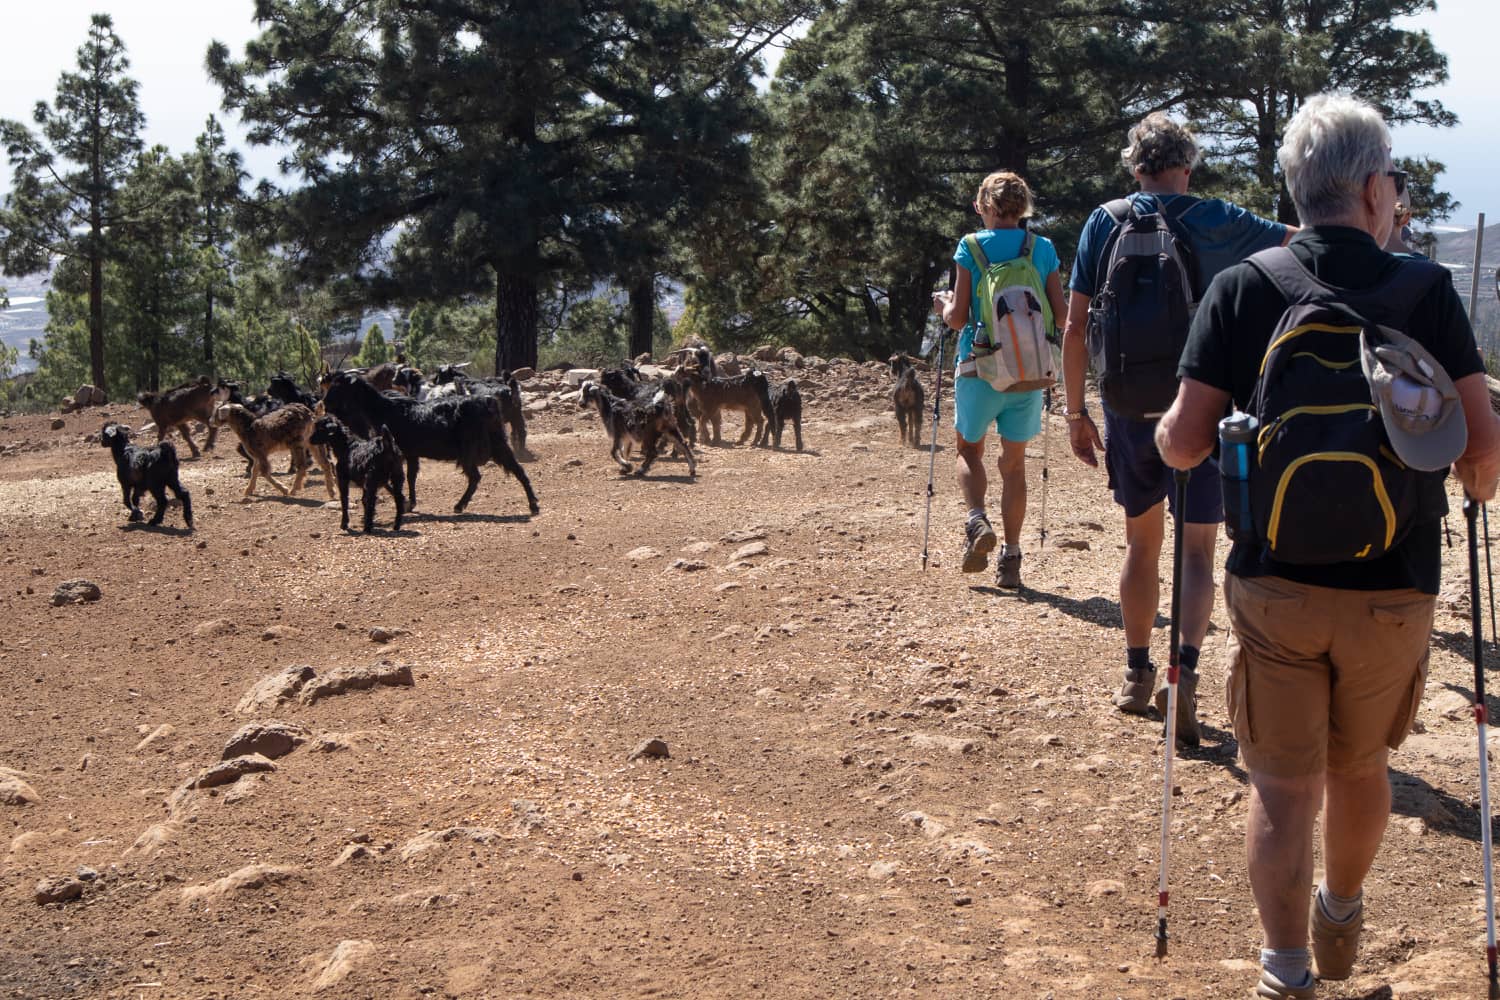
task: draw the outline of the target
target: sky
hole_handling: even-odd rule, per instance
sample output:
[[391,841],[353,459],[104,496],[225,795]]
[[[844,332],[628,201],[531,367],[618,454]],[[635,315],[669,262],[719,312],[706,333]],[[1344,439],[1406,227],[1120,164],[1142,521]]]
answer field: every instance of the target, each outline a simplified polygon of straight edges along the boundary
[[[149,143],[161,143],[179,155],[190,150],[209,113],[218,114],[232,143],[240,150],[252,176],[276,178],[279,151],[247,146],[236,118],[221,111],[219,90],[208,80],[203,60],[210,41],[222,40],[237,54],[257,32],[250,0],[7,0],[4,13],[7,41],[0,63],[0,116],[30,123],[36,100],[52,100],[59,72],[75,65],[75,51],[85,38],[92,13],[108,12],[127,49],[147,123],[144,138]],[[1427,155],[1448,165],[1441,184],[1462,204],[1450,223],[1472,227],[1477,212],[1488,212],[1487,223],[1500,221],[1500,81],[1494,65],[1500,54],[1500,3],[1495,0],[1438,0],[1438,10],[1413,21],[1430,32],[1437,48],[1449,56],[1450,82],[1423,94],[1440,100],[1461,119],[1456,130],[1403,127],[1393,136],[1396,155]],[[9,188],[9,167],[0,156],[0,194]]]

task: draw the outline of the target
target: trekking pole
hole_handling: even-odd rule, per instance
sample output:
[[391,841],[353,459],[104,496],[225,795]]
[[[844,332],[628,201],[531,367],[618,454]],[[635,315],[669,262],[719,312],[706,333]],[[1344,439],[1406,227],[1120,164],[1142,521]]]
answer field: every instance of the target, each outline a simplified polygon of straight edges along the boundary
[[1169,657],[1167,676],[1167,702],[1165,732],[1165,752],[1158,896],[1158,924],[1156,938],[1157,958],[1166,957],[1168,944],[1168,881],[1173,762],[1175,755],[1176,709],[1179,676],[1181,589],[1183,551],[1183,518],[1190,470],[1174,470],[1174,530]]
[[1052,388],[1043,389],[1043,436],[1044,440],[1042,475],[1041,524],[1039,543],[1039,549],[1044,549],[1048,535],[1047,526],[1047,507],[1049,476],[1050,438],[1050,413],[1052,402]]
[[1500,635],[1500,631],[1496,625],[1496,611],[1495,598],[1493,590],[1493,572],[1491,558],[1491,549],[1487,513],[1487,505],[1479,504],[1484,536],[1486,576],[1491,624],[1491,633],[1492,637]]
[[1481,842],[1485,897],[1487,959],[1490,997],[1500,996],[1500,980],[1497,976],[1497,957],[1492,860],[1492,821],[1489,803],[1489,784],[1487,742],[1487,706],[1484,688],[1483,658],[1476,527],[1477,502],[1466,494],[1463,509],[1468,528],[1468,559],[1469,565],[1474,674],[1474,697],[1473,712],[1477,727],[1479,751]]
[[931,506],[934,494],[934,481],[936,441],[940,419],[940,400],[941,394],[945,339],[945,331],[939,328],[937,335],[937,361],[936,378],[931,423],[931,439],[926,499],[926,511],[924,517],[924,528],[922,554],[922,571],[926,570],[929,558],[928,542],[929,538]]

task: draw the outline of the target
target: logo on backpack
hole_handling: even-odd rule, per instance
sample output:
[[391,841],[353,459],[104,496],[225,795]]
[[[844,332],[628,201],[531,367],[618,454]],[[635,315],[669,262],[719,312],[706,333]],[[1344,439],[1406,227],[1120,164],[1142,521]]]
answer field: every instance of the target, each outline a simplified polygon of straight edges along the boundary
[[1439,516],[1446,510],[1441,473],[1423,472],[1402,460],[1393,447],[1363,360],[1395,344],[1412,344],[1408,337],[1377,320],[1404,326],[1412,309],[1442,273],[1437,266],[1406,260],[1393,278],[1374,289],[1360,293],[1324,284],[1308,272],[1289,249],[1278,247],[1252,255],[1248,260],[1278,287],[1289,303],[1268,344],[1248,408],[1260,425],[1250,453],[1250,498],[1255,532],[1272,559],[1297,565],[1371,561],[1389,553],[1417,522]]
[[1161,203],[1155,212],[1141,213],[1129,199],[1118,199],[1102,206],[1116,224],[1101,256],[1102,274],[1096,275],[1096,291],[1088,313],[1088,345],[1104,404],[1116,415],[1134,419],[1157,419],[1172,405],[1178,386],[1177,370],[1198,296],[1196,260],[1189,242],[1178,236],[1169,204],[1193,205],[1197,200],[1180,196],[1171,203]]
[[1003,262],[989,263],[975,234],[966,235],[965,243],[981,274],[977,290],[981,313],[976,328],[971,358],[959,364],[958,375],[982,378],[1000,392],[1022,392],[1051,387],[1056,382],[1055,363],[1047,335],[1054,323],[1042,279],[1030,257],[1035,237],[1026,231],[1017,256]]

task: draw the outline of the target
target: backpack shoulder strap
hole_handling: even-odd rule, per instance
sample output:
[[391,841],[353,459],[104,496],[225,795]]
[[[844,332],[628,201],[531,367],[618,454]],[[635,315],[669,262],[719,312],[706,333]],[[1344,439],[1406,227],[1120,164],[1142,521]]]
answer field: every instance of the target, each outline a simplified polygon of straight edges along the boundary
[[1033,234],[1028,228],[1023,231],[1023,236],[1017,256],[1021,258],[1030,258],[1035,239]]
[[1114,225],[1100,250],[1095,270],[1095,280],[1094,285],[1096,294],[1103,289],[1110,264],[1121,233],[1122,226],[1137,216],[1133,204],[1128,198],[1119,198],[1104,203],[1100,206],[1110,218]]
[[1378,295],[1390,317],[1399,323],[1404,323],[1418,304],[1446,273],[1446,269],[1434,262],[1424,259],[1398,258],[1399,269],[1378,289]]
[[986,271],[990,265],[981,247],[977,234],[972,233],[964,236],[964,241],[981,272]]
[[1287,246],[1279,246],[1260,251],[1247,258],[1247,262],[1268,279],[1287,300],[1289,304],[1312,301],[1330,297],[1331,288],[1311,275]]
[[1117,226],[1136,215],[1135,208],[1129,198],[1118,198],[1104,203],[1102,206]]

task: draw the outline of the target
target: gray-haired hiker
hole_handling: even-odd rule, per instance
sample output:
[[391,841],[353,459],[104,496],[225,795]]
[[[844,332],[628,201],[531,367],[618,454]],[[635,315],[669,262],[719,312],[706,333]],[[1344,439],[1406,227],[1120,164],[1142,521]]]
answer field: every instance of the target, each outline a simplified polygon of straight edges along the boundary
[[[1122,159],[1141,191],[1095,209],[1083,229],[1070,281],[1071,295],[1062,349],[1070,449],[1084,463],[1097,467],[1101,447],[1114,500],[1124,511],[1126,552],[1120,578],[1120,604],[1126,643],[1126,675],[1113,703],[1124,712],[1147,713],[1158,685],[1149,645],[1159,606],[1159,562],[1164,536],[1164,506],[1173,505],[1172,478],[1152,440],[1156,422],[1176,395],[1177,367],[1194,304],[1213,276],[1254,252],[1284,244],[1293,230],[1219,199],[1198,199],[1186,193],[1201,152],[1192,133],[1165,115],[1154,112],[1132,128]],[[1219,523],[1223,520],[1217,471],[1210,463],[1190,476],[1183,517],[1185,533],[1177,735],[1188,746],[1200,742],[1196,710],[1197,662],[1213,605],[1212,561]],[[1085,372],[1091,359],[1101,380],[1103,437],[1084,404]],[[1165,711],[1165,685],[1155,695],[1159,710]]]
[[[1180,391],[1155,433],[1159,453],[1172,468],[1196,467],[1215,449],[1217,425],[1231,401],[1259,424],[1249,455],[1249,492],[1233,492],[1229,524],[1233,540],[1224,592],[1232,626],[1227,702],[1252,789],[1247,827],[1248,871],[1264,934],[1258,997],[1314,997],[1313,959],[1320,979],[1346,979],[1355,965],[1363,915],[1362,885],[1378,851],[1390,810],[1387,753],[1402,744],[1421,699],[1440,572],[1440,521],[1447,508],[1444,482],[1450,463],[1469,494],[1481,501],[1493,497],[1500,472],[1500,426],[1492,412],[1474,335],[1446,270],[1427,261],[1397,258],[1382,251],[1406,177],[1392,166],[1389,131],[1375,109],[1347,95],[1319,95],[1306,102],[1289,124],[1278,157],[1304,228],[1286,247],[1267,250],[1219,274],[1203,298],[1182,357]],[[1323,803],[1324,874],[1310,906],[1314,822]]]

